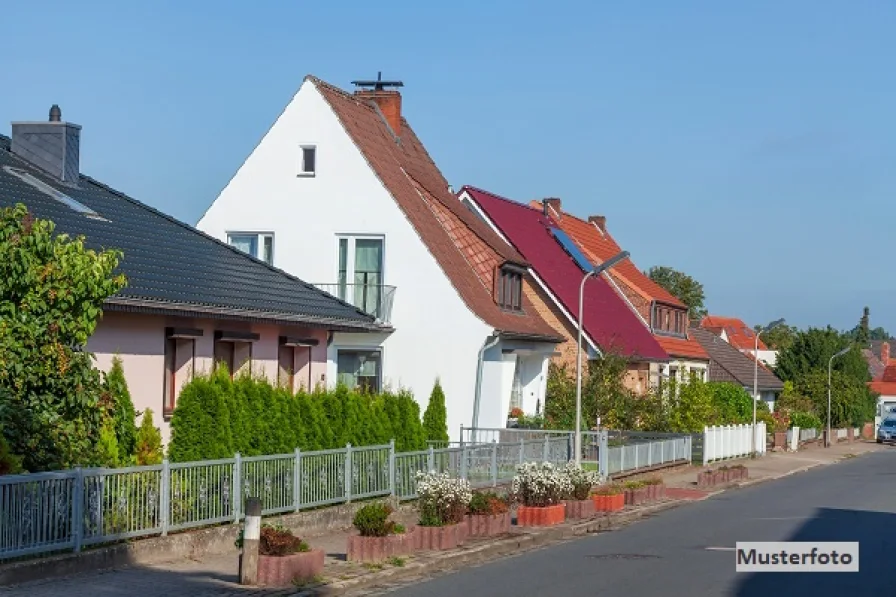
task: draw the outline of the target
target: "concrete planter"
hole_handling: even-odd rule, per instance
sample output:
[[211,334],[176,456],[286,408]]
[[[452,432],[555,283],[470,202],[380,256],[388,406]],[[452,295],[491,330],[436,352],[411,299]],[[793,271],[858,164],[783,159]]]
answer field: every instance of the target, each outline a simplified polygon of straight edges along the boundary
[[647,499],[650,501],[654,501],[662,499],[665,497],[665,486],[662,484],[652,484],[647,486]]
[[564,503],[549,506],[537,507],[519,506],[517,512],[517,525],[530,527],[551,526],[563,523],[565,521],[566,507]]
[[787,435],[786,431],[780,432],[776,431],[773,435],[773,448],[779,448],[785,450],[787,449]]
[[712,487],[715,483],[714,476],[714,472],[710,470],[705,470],[697,474],[697,483],[698,487]]
[[381,562],[391,557],[409,555],[415,551],[415,529],[410,529],[406,533],[390,535],[383,537],[368,537],[357,535],[348,536],[347,555],[347,561],[370,562]]
[[288,587],[293,585],[294,581],[308,580],[322,573],[324,566],[324,550],[311,550],[311,551],[283,556],[268,556],[260,555],[258,565],[258,584],[262,586],[277,587]]
[[466,515],[467,536],[472,537],[490,537],[510,533],[512,518],[510,512],[494,515]]
[[569,500],[565,502],[566,509],[565,511],[566,519],[585,519],[590,518],[595,515],[596,510],[594,502],[590,499],[584,500]]
[[594,503],[596,510],[600,512],[614,512],[622,510],[625,504],[625,496],[623,492],[615,495],[592,495],[592,500]]
[[420,526],[415,529],[414,535],[415,539],[414,543],[416,549],[426,551],[439,551],[453,549],[457,547],[466,537],[466,533],[461,534],[460,528],[467,525],[454,524],[440,527],[428,527]]
[[647,501],[648,491],[648,486],[631,489],[626,489],[625,494],[625,505],[640,505]]
[[847,440],[851,442],[856,440],[855,439],[855,431],[853,427],[849,427],[847,430]]

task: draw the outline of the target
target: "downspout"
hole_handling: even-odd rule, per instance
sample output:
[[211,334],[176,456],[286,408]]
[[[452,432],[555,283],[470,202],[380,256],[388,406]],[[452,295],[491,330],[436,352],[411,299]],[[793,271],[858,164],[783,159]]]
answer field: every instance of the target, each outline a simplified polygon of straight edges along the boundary
[[485,351],[497,345],[500,340],[500,333],[484,342],[478,353],[478,357],[476,375],[476,383],[474,395],[474,401],[473,410],[471,443],[476,443],[476,438],[477,432],[481,398],[481,386],[484,355]]

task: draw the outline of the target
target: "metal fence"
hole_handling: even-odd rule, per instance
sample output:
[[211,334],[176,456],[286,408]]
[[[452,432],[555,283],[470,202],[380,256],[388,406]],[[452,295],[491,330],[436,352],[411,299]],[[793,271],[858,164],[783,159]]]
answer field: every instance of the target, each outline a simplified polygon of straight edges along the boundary
[[[706,427],[704,431],[703,464],[707,464],[714,461],[747,456],[751,454],[754,449],[751,437],[752,425],[737,425]],[[765,423],[759,422],[756,426],[756,436],[755,447],[756,453],[766,453],[766,432]]]
[[798,428],[799,432],[799,442],[801,443],[815,440],[818,438],[819,434],[818,430],[814,428]]
[[395,451],[393,444],[295,453],[205,461],[112,469],[88,469],[4,476],[0,477],[0,560],[41,553],[80,549],[85,546],[227,522],[237,523],[244,515],[243,506],[247,497],[260,497],[263,514],[276,514],[376,497],[395,496],[402,500],[416,498],[416,474],[421,471],[446,472],[469,480],[474,487],[493,486],[512,479],[518,464],[532,460],[566,463],[571,457],[567,435],[509,442],[471,445],[402,453]]
[[686,436],[654,440],[644,439],[639,441],[618,446],[610,446],[607,450],[607,457],[606,470],[609,475],[678,462],[691,462],[692,440],[690,436]]

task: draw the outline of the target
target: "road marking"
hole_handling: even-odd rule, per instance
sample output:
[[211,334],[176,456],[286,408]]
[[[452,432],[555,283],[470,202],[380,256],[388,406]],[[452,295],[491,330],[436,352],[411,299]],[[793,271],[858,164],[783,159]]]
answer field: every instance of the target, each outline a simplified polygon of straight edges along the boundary
[[735,551],[735,547],[706,547],[705,549],[709,551]]
[[805,520],[819,518],[819,517],[792,516],[794,517],[772,517],[754,518],[751,520],[770,520],[768,521],[775,520]]

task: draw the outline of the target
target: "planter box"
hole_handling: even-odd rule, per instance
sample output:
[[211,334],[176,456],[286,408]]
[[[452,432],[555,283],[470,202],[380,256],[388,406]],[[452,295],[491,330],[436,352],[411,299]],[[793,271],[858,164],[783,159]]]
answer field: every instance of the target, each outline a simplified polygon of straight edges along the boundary
[[625,492],[625,501],[626,505],[639,505],[647,501],[648,491],[648,487],[644,486],[636,489],[627,489]]
[[293,586],[294,581],[310,579],[322,573],[324,566],[324,550],[312,550],[312,551],[284,556],[268,556],[260,555],[258,563],[258,584],[262,586],[277,587],[286,587]]
[[697,483],[698,487],[709,487],[714,485],[714,481],[713,472],[706,470],[698,473],[697,479]]
[[787,449],[787,435],[786,431],[782,432],[774,432],[773,448]]
[[863,428],[862,433],[862,437],[865,439],[874,439],[874,423],[866,423]]
[[847,440],[851,442],[856,440],[855,439],[855,432],[853,427],[849,427],[847,430]]
[[365,537],[358,535],[352,535],[348,536],[347,561],[370,562],[380,562],[394,556],[401,556],[410,555],[415,549],[415,529],[410,529],[406,533],[390,535],[383,537]]
[[566,508],[564,503],[555,505],[540,507],[519,506],[517,512],[517,526],[551,526],[563,523],[565,519]]
[[592,500],[595,506],[595,509],[600,512],[613,512],[623,510],[625,503],[625,496],[623,492],[615,495],[592,495]]
[[565,511],[566,519],[585,519],[590,518],[595,515],[596,510],[594,502],[590,499],[584,500],[570,500],[565,502],[566,509]]
[[466,515],[467,536],[472,537],[490,537],[509,533],[511,529],[512,516],[510,512],[496,515]]
[[413,534],[415,539],[414,544],[416,549],[427,551],[439,551],[457,548],[466,534],[465,532],[462,537],[459,531],[461,527],[466,525],[453,524],[441,527],[431,527],[417,526]]
[[657,484],[653,485],[647,485],[648,494],[647,499],[651,501],[659,500],[665,498],[665,486],[662,484]]

